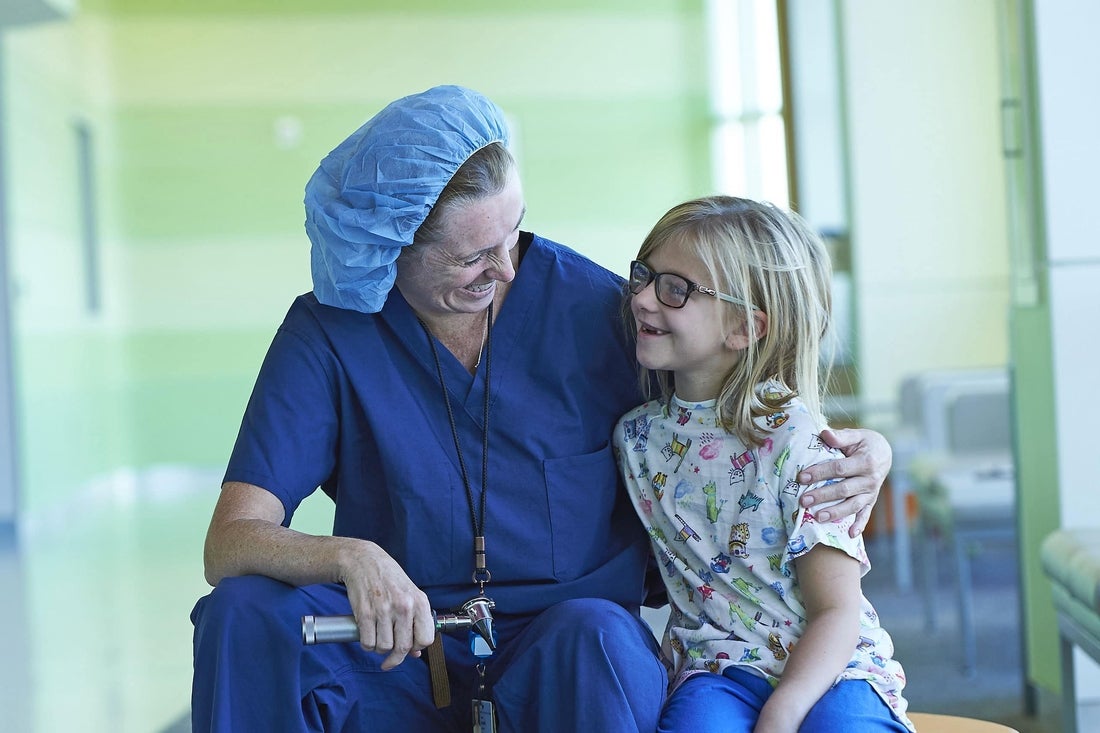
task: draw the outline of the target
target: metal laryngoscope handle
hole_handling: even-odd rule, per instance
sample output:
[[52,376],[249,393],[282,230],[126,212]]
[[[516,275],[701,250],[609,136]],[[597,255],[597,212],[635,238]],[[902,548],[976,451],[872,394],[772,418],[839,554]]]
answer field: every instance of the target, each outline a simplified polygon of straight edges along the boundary
[[[436,630],[442,632],[449,632],[469,628],[473,628],[492,650],[496,648],[491,609],[496,606],[492,600],[484,596],[478,596],[466,602],[457,613],[440,613],[433,611]],[[359,641],[359,631],[353,615],[318,616],[307,615],[302,617],[302,627],[303,643],[307,645],[322,643],[343,643]]]

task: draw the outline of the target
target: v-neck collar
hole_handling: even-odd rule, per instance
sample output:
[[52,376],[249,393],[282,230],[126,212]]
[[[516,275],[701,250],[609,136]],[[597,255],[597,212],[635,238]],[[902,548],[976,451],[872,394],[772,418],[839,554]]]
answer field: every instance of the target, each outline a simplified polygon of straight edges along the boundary
[[[550,262],[550,251],[537,236],[521,232],[530,238],[506,297],[500,306],[492,326],[493,350],[492,391],[498,390],[502,379],[507,379],[510,363],[516,358],[517,342],[535,311],[538,288],[533,286],[544,278]],[[393,287],[380,314],[386,323],[411,352],[432,380],[436,382],[436,367],[429,343],[416,314],[398,288]],[[440,361],[448,388],[456,402],[468,416],[480,424],[483,403],[485,362],[472,374],[445,346],[437,345]],[[524,246],[522,240],[517,246]]]

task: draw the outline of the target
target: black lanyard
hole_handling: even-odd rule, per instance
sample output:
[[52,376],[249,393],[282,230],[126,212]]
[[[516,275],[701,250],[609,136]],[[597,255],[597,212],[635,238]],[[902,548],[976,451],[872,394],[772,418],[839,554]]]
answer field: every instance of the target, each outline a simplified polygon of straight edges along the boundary
[[480,592],[484,594],[484,587],[491,579],[491,574],[486,566],[484,529],[485,521],[487,482],[487,468],[489,425],[490,388],[492,353],[492,327],[493,307],[491,302],[487,310],[487,327],[485,339],[485,372],[483,428],[483,446],[482,485],[480,495],[480,502],[475,502],[473,491],[463,456],[453,411],[451,405],[435,340],[424,321],[418,317],[419,322],[426,334],[434,359],[440,385],[442,390],[469,508],[474,537],[474,562],[475,568],[472,575],[473,582],[479,585]]

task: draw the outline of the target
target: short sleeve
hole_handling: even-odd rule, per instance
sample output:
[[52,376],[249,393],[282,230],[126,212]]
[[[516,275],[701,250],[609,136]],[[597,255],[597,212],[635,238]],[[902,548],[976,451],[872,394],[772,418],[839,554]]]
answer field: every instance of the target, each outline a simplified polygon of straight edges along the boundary
[[862,535],[853,538],[848,535],[855,516],[846,516],[835,521],[817,522],[810,508],[800,507],[801,495],[832,482],[826,481],[809,486],[797,484],[797,475],[804,468],[841,457],[840,453],[826,444],[820,436],[820,430],[815,428],[808,419],[801,420],[782,436],[785,445],[776,445],[777,460],[775,473],[781,495],[790,497],[784,516],[788,540],[782,564],[784,572],[791,571],[790,563],[820,544],[838,549],[861,563],[861,575],[869,571],[870,566]]
[[225,476],[225,480],[249,483],[270,491],[283,503],[285,512],[284,525],[288,525],[299,504],[329,478],[335,468],[339,418],[337,412],[336,359],[317,341],[311,342],[306,336],[283,325],[276,334],[263,362],[246,409]]

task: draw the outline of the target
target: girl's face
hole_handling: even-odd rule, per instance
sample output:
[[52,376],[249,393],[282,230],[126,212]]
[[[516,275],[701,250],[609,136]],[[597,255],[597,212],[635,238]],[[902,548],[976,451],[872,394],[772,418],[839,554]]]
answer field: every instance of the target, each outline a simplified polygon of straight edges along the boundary
[[[723,325],[723,315],[727,315],[726,322],[733,324],[736,320],[728,311],[729,305],[712,296],[697,292],[691,294],[682,308],[671,308],[661,303],[656,297],[654,281],[632,297],[631,308],[637,330],[636,358],[643,368],[674,371],[676,394],[682,399],[692,401],[708,400],[717,397],[723,380],[740,356],[729,327]],[[700,285],[714,287],[706,270],[694,256],[676,247],[663,246],[650,253],[645,262],[654,273],[674,273]]]
[[428,244],[421,252],[407,251],[398,259],[396,285],[417,314],[428,318],[442,314],[481,312],[492,302],[499,283],[509,283],[515,276],[514,248],[518,240],[520,226],[525,210],[521,186],[517,172],[513,170],[505,187],[501,192],[448,212],[444,227],[445,235],[440,243]]

